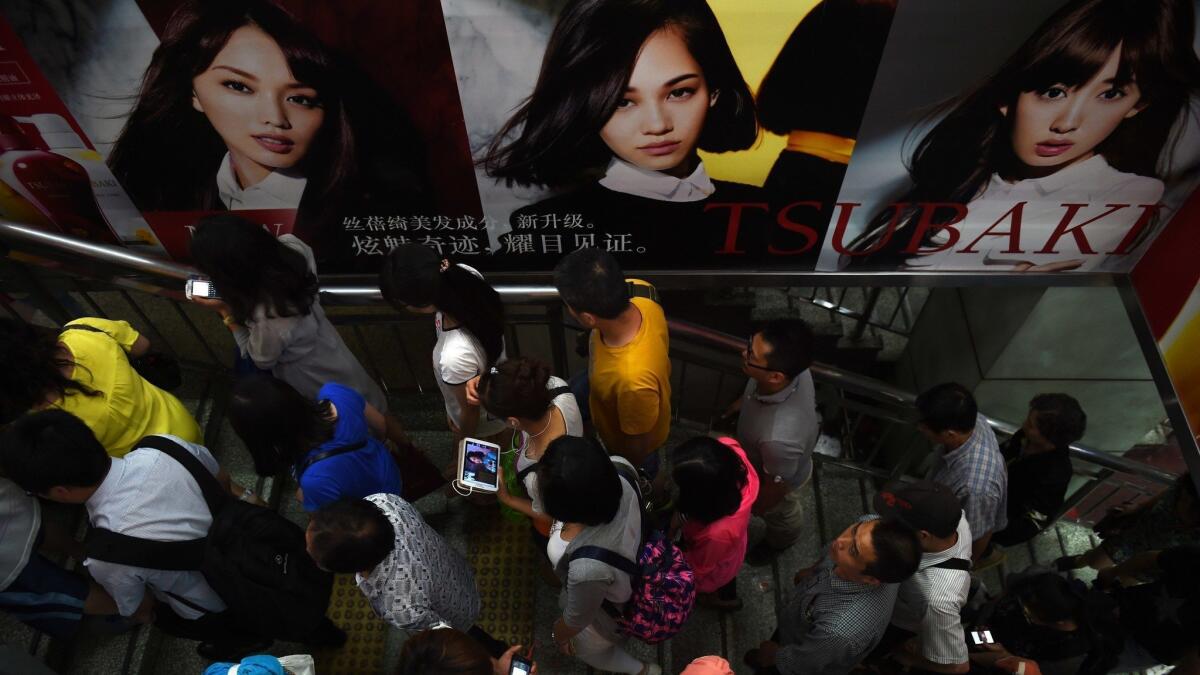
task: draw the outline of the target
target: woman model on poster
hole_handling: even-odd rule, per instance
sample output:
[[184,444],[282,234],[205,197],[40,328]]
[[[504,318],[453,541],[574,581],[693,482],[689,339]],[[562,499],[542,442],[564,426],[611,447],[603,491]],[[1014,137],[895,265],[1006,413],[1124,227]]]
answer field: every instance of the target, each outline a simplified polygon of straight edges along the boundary
[[374,157],[389,150],[406,127],[399,115],[389,115],[389,133],[372,133],[371,148],[360,142],[366,109],[387,105],[378,95],[366,106],[361,75],[342,66],[331,52],[291,15],[268,0],[222,0],[210,2],[186,1],[172,14],[145,74],[137,101],[108,158],[108,164],[140,209],[148,211],[197,211],[265,209],[302,209],[295,232],[339,220],[344,210],[361,216],[364,209],[412,203],[415,181],[404,166],[403,154],[388,157],[390,176],[386,188],[378,183]]
[[[913,187],[871,220],[866,231],[850,244],[849,264],[880,268],[1009,271],[1091,270],[1113,251],[1129,251],[1147,232],[1163,190],[1172,147],[1200,77],[1200,64],[1192,47],[1195,23],[1193,0],[1074,0],[1053,15],[980,87],[957,103],[919,143],[909,163]],[[1090,221],[1085,229],[1064,231],[1064,221],[1071,228]],[[945,204],[966,205],[965,218],[959,210]],[[936,209],[921,204],[943,203]],[[924,219],[934,227],[918,225]]]
[[[488,174],[509,183],[567,189],[564,193],[514,212],[504,252],[516,267],[547,269],[560,255],[585,245],[603,246],[633,267],[676,267],[683,258],[692,267],[726,266],[729,255],[715,255],[720,249],[734,255],[762,249],[769,209],[761,188],[710,179],[696,151],[722,152],[750,148],[758,137],[753,98],[735,62],[717,20],[704,0],[582,0],[567,5],[552,32],[534,92],[498,133],[481,162]],[[532,250],[517,245],[532,234]],[[737,209],[731,204],[758,204]],[[740,227],[729,227],[732,218]]]

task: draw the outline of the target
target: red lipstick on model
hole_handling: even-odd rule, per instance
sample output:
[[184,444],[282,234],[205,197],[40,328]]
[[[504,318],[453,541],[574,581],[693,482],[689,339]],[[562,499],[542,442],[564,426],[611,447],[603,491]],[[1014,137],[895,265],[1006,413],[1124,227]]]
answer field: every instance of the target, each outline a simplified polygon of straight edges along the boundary
[[252,136],[257,143],[265,149],[271,152],[279,154],[288,154],[294,149],[294,142],[284,136],[271,134],[261,134]]
[[641,146],[638,149],[651,155],[656,156],[668,155],[674,152],[681,143],[678,141],[664,141],[660,142]]
[[1035,149],[1035,153],[1040,157],[1054,157],[1065,153],[1073,147],[1074,143],[1069,141],[1048,141],[1036,144]]

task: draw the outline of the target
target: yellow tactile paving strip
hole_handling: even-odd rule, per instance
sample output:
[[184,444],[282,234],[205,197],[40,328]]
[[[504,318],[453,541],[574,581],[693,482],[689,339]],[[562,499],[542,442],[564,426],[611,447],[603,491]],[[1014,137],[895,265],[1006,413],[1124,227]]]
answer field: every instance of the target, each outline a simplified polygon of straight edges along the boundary
[[336,575],[330,605],[327,614],[333,622],[348,633],[348,641],[341,650],[322,650],[314,652],[317,672],[323,675],[365,675],[384,672],[384,664],[388,626],[374,613],[366,598],[357,587],[352,574]]
[[474,508],[467,517],[466,534],[468,544],[468,560],[472,567],[481,598],[482,609],[478,624],[497,639],[512,644],[529,644],[533,633],[534,599],[533,584],[537,575],[530,542],[530,526],[527,520],[516,522],[501,516],[499,508]]
[[[481,598],[482,609],[478,624],[498,639],[513,644],[528,644],[533,633],[534,593],[533,585],[537,572],[530,538],[528,522],[514,522],[501,516],[498,508],[472,508],[466,519],[465,538],[469,542],[467,557],[474,571]],[[362,675],[384,672],[388,626],[377,617],[355,584],[353,575],[336,575],[328,616],[349,635],[345,647],[339,650],[323,650],[313,653],[320,675]]]

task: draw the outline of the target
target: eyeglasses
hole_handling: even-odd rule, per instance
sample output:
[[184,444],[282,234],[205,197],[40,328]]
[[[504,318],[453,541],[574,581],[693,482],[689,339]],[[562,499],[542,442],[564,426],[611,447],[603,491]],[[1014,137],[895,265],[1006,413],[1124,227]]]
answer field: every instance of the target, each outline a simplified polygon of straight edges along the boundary
[[750,359],[753,353],[753,334],[748,339],[743,354],[743,362],[746,367],[754,368],[770,372],[778,372],[777,370],[767,365],[761,365],[750,362]]

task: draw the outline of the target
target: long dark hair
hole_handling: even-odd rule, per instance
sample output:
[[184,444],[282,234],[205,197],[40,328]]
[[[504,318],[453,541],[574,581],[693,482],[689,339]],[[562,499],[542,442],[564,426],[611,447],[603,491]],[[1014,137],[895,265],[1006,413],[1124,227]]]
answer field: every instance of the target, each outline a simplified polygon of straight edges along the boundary
[[550,442],[537,466],[538,483],[546,513],[556,520],[569,523],[580,523],[590,526],[596,526],[611,522],[620,510],[623,494],[623,482],[606,451],[590,438],[562,436]]
[[490,370],[485,371],[479,382],[478,391],[483,408],[493,415],[502,418],[513,417],[526,420],[539,420],[551,406],[553,399],[547,385],[551,372],[550,367],[539,359],[523,356],[510,359]]
[[563,10],[549,39],[539,76],[533,92],[499,131],[480,162],[489,175],[506,180],[506,184],[561,186],[580,180],[590,172],[602,171],[613,155],[598,134],[612,116],[625,91],[641,47],[651,33],[668,28],[677,29],[700,66],[710,90],[721,92],[709,113],[698,143],[700,149],[716,153],[749,148],[758,136],[753,97],[738,68],[721,28],[705,0],[576,0]]
[[348,183],[353,182],[357,169],[354,132],[343,104],[346,80],[329,51],[288,13],[269,0],[192,0],[181,5],[170,17],[144,76],[137,102],[110,153],[108,163],[121,183],[142,210],[172,210],[221,208],[212,182],[227,146],[202,113],[192,109],[192,79],[206,70],[237,28],[254,25],[270,36],[278,45],[297,80],[316,89],[326,116],[320,138],[303,161],[307,182],[306,193],[323,200],[337,197]]
[[895,10],[897,0],[823,0],[801,20],[776,58],[757,92],[758,117],[763,127],[776,134],[786,135],[794,130],[809,130],[849,137],[856,136],[863,116]]
[[84,367],[59,354],[57,332],[36,327],[17,320],[2,318],[0,322],[0,424],[5,424],[42,403],[53,393],[60,399],[72,394],[94,396],[100,393],[80,382],[64,376],[60,370],[69,366]]
[[243,322],[252,317],[256,306],[265,305],[268,315],[279,316],[309,315],[319,287],[316,275],[311,272],[304,255],[280,242],[261,226],[239,216],[223,213],[202,218],[197,224],[196,232],[190,244],[190,253],[196,267],[211,279],[221,297],[230,307],[236,320]]
[[486,281],[457,265],[448,263],[433,249],[417,244],[403,244],[393,249],[386,258],[379,275],[380,286],[384,298],[398,308],[435,306],[438,310],[458,321],[483,347],[487,357],[486,368],[495,364],[502,354],[505,323],[504,307],[499,295]]
[[[905,244],[899,232],[913,220],[921,203],[944,202],[967,204],[981,193],[994,171],[1018,165],[1010,143],[1011,122],[999,109],[1007,105],[1011,113],[1021,92],[1040,91],[1058,83],[1076,87],[1092,78],[1119,45],[1122,51],[1114,87],[1136,82],[1141,93],[1139,114],[1123,121],[1095,150],[1119,171],[1160,178],[1169,171],[1171,150],[1181,131],[1177,128],[1200,81],[1200,63],[1192,47],[1195,22],[1192,0],[1074,0],[1050,17],[983,85],[959,101],[918,144],[908,167],[914,186],[895,202],[908,205],[898,214],[890,206],[874,217],[865,232],[849,245],[855,251],[871,251],[894,224],[896,230],[889,244],[871,256],[880,262],[895,257]],[[952,216],[948,209],[934,214],[932,223],[946,223]],[[938,231],[933,227],[922,244],[927,246]]]
[[[1028,609],[1039,620],[1047,622],[1070,620],[1077,624],[1079,632],[1087,641],[1090,647],[1088,654],[1078,670],[1081,675],[1098,675],[1109,672],[1116,662],[1121,649],[1121,630],[1114,616],[1115,602],[1102,591],[1086,589],[1079,581],[1069,581],[1053,573],[1048,572],[1029,576],[1013,582],[1009,589],[1009,594]],[[1017,654],[1021,656],[1037,657],[1032,654]]]
[[257,473],[262,476],[271,476],[291,467],[300,461],[313,449],[332,439],[336,425],[329,400],[313,401],[305,397],[289,384],[265,374],[255,374],[238,379],[233,386],[228,411],[231,426],[249,450]]
[[742,501],[742,493],[748,482],[746,466],[734,450],[719,440],[706,436],[698,436],[684,442],[674,451],[672,477],[679,490],[677,510],[689,518],[705,523],[711,523],[736,513]]

